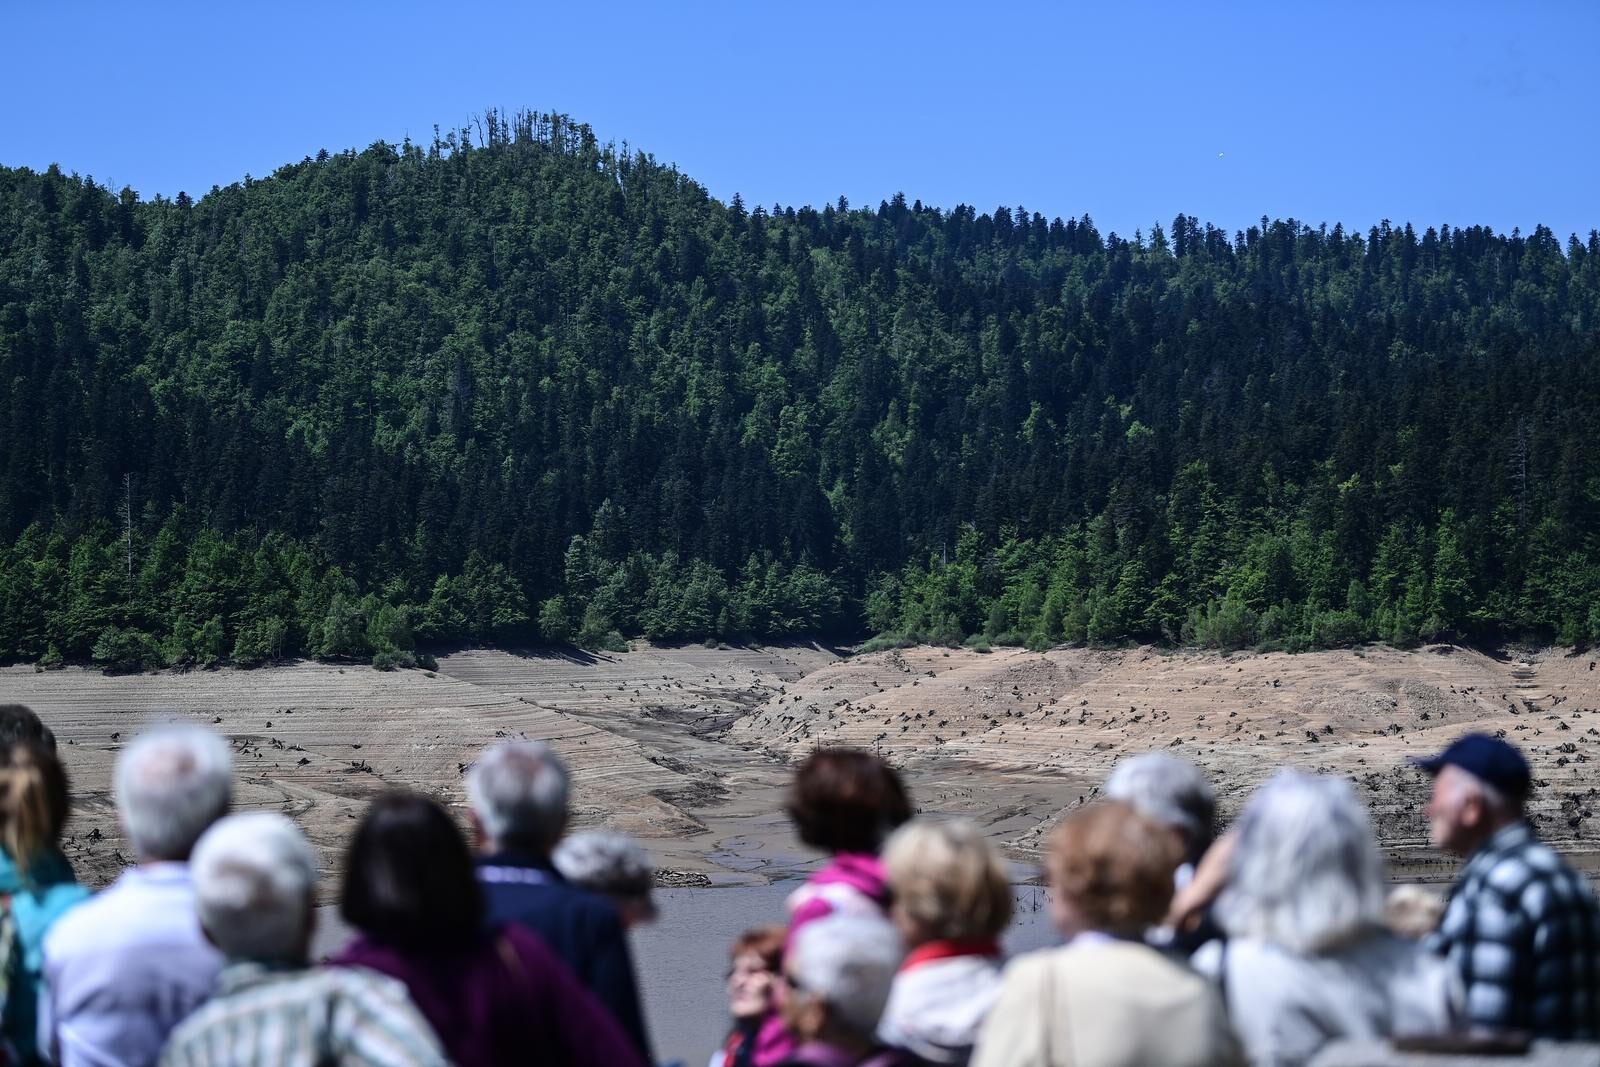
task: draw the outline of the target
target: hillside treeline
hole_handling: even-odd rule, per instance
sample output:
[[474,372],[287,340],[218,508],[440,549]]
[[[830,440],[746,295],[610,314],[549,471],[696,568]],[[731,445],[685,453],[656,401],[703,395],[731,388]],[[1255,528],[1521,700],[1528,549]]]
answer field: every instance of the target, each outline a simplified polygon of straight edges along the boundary
[[1231,235],[1186,215],[1131,239],[1019,208],[936,210],[897,196],[874,207],[749,208],[559,116],[489,114],[483,129],[313,158],[202,196],[144,200],[59,171],[0,170],[0,658],[116,665],[255,662],[293,653],[406,663],[417,640],[575,640],[596,647],[637,632],[666,640],[808,634],[1032,643],[1158,640],[1293,648],[1457,636],[1591,642],[1600,632],[1600,238],[1381,225],[1364,234],[1279,219]]

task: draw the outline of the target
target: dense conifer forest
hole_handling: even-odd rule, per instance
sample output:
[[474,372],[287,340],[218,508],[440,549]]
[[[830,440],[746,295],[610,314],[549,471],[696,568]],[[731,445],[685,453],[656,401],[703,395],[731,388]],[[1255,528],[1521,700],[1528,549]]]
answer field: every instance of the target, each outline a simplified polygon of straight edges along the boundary
[[313,158],[201,196],[145,199],[57,170],[0,169],[0,658],[114,666],[260,663],[292,654],[406,664],[429,642],[554,640],[606,648],[635,633],[672,641],[812,635],[980,643],[1157,641],[1289,649],[1450,638],[1586,643],[1600,639],[1600,239],[1384,224],[1364,233],[1282,219],[1228,234],[1187,215],[1127,237],[1018,207],[934,209],[898,196],[874,206],[757,207],[717,201],[687,176],[559,116],[488,114],[476,128]]

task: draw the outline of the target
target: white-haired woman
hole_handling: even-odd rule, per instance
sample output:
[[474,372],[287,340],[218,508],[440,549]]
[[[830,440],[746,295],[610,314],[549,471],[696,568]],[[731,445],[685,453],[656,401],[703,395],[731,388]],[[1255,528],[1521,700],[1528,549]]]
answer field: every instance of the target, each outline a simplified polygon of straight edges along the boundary
[[1383,862],[1366,812],[1345,780],[1282,770],[1252,797],[1239,821],[1226,886],[1218,902],[1218,918],[1231,939],[1206,946],[1195,956],[1195,966],[1219,982],[1234,1025],[1253,1064],[1286,1067],[1306,1063],[1326,1044],[1337,1039],[1440,1033],[1449,1027],[1453,995],[1448,967],[1386,929]]
[[1124,801],[1147,817],[1169,828],[1180,842],[1184,858],[1174,878],[1179,889],[1188,882],[1201,858],[1213,842],[1216,805],[1215,792],[1203,773],[1193,763],[1165,752],[1148,752],[1124,759],[1115,766],[1103,786],[1106,799]]

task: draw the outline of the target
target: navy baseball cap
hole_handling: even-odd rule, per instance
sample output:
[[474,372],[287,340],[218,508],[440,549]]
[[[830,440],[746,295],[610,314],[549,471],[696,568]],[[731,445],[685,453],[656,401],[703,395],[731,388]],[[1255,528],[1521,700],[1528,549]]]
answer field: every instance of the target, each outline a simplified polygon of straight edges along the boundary
[[1503,740],[1481,733],[1469,733],[1456,740],[1440,753],[1431,757],[1410,759],[1413,765],[1433,776],[1447,765],[1457,766],[1511,797],[1518,798],[1525,797],[1531,787],[1531,770],[1525,758],[1517,748]]

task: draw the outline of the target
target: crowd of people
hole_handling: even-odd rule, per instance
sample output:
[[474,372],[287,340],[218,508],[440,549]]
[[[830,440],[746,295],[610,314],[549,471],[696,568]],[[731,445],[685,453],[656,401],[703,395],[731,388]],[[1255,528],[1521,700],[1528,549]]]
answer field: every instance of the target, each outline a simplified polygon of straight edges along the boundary
[[[1434,781],[1426,815],[1433,844],[1466,860],[1444,907],[1427,907],[1413,888],[1391,895],[1369,815],[1345,780],[1284,769],[1266,782],[1218,838],[1215,794],[1199,769],[1166,753],[1135,756],[1114,769],[1099,800],[1071,809],[1050,836],[1044,859],[1059,946],[1006,960],[1000,939],[1013,918],[1013,886],[1000,856],[972,822],[918,817],[901,777],[879,757],[856,749],[817,749],[796,770],[786,810],[801,841],[827,855],[771,924],[733,938],[726,981],[732,1025],[712,1067],[1165,1067],[1309,1064],[1328,1044],[1347,1038],[1600,1040],[1600,912],[1588,882],[1535,835],[1524,813],[1533,780],[1524,757],[1504,740],[1470,733],[1417,767]],[[638,1067],[655,1062],[630,955],[629,928],[654,919],[651,860],[635,842],[612,833],[567,834],[572,783],[558,755],[543,743],[503,742],[484,750],[466,772],[465,832],[447,809],[418,792],[392,791],[372,800],[345,851],[337,908],[356,936],[330,959],[312,960],[318,873],[312,848],[290,819],[274,812],[231,813],[234,768],[224,739],[199,726],[167,725],[139,735],[119,753],[112,790],[134,863],[98,894],[79,885],[59,846],[72,794],[50,730],[26,707],[0,707],[0,1064],[208,1067],[554,1064]]]

